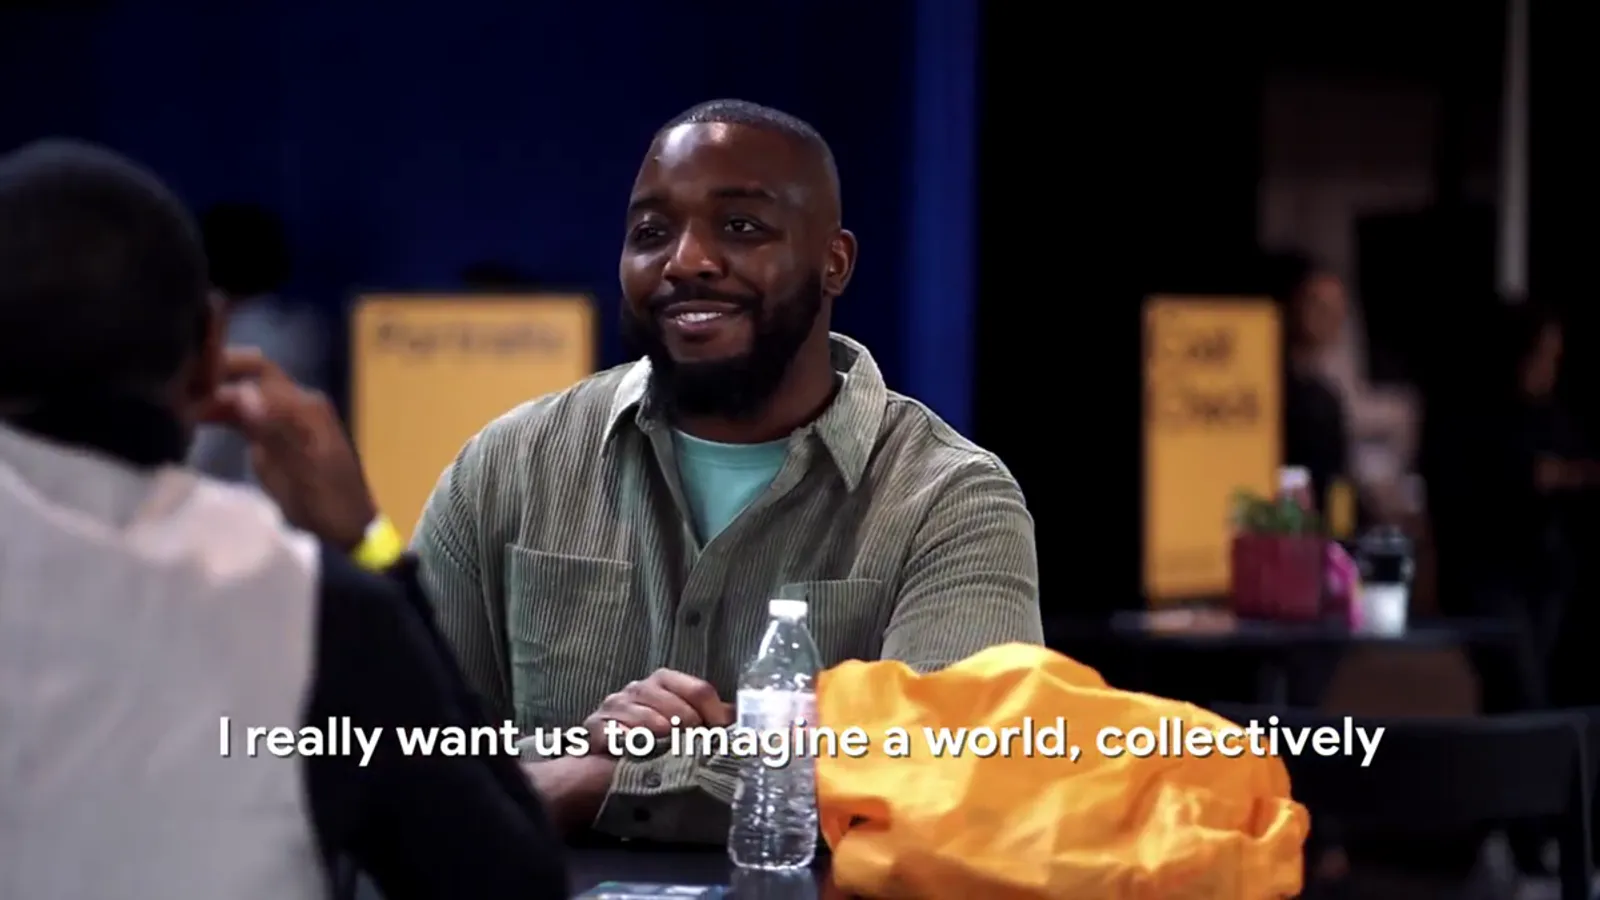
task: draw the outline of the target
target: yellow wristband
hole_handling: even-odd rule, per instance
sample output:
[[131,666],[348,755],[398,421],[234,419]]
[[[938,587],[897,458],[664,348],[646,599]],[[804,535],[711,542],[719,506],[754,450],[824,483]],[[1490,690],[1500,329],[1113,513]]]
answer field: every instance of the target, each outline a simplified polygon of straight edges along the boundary
[[400,559],[404,551],[404,543],[398,531],[388,518],[380,514],[367,528],[361,543],[352,554],[353,559],[361,568],[374,572],[380,572],[389,568]]

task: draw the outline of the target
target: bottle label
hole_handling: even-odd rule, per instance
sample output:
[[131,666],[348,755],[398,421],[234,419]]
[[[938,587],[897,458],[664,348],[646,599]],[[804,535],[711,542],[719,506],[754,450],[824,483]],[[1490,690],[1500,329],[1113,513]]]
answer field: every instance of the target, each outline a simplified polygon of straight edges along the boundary
[[792,698],[792,720],[798,726],[811,729],[816,727],[816,697],[814,693],[795,693]]
[[764,731],[769,730],[788,730],[797,726],[814,727],[816,698],[814,694],[806,692],[767,690],[743,690],[737,694],[737,719],[740,727]]

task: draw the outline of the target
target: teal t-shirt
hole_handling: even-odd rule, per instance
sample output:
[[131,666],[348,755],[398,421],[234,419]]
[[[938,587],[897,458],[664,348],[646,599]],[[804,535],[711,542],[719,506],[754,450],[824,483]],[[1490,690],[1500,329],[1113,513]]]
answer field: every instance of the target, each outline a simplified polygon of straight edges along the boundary
[[700,541],[709,543],[770,485],[785,461],[788,449],[788,439],[760,444],[728,444],[708,441],[675,431],[674,438],[681,483]]

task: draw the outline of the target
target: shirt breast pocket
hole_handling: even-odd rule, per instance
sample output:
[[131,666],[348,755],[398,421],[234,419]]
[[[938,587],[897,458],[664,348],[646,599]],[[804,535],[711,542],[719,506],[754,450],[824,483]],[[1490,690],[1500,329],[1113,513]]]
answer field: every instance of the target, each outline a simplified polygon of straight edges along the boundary
[[790,583],[781,586],[777,598],[807,601],[807,626],[819,651],[825,669],[848,659],[874,660],[879,658],[889,611],[885,602],[885,586],[881,581],[868,579],[847,579]]
[[520,727],[566,727],[578,724],[610,693],[621,686],[612,683],[619,656],[625,649],[633,567],[627,562],[550,553],[512,546],[507,548],[506,574],[509,620],[507,629],[516,708]]

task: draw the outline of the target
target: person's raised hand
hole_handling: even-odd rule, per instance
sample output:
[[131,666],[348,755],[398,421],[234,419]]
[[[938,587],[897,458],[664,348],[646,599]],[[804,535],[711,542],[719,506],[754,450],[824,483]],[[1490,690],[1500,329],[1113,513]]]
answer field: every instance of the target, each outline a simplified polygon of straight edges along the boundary
[[224,359],[224,384],[202,417],[205,422],[236,428],[250,441],[252,465],[259,485],[275,501],[291,523],[348,552],[359,546],[377,513],[356,454],[332,404],[322,393],[301,386],[254,348],[229,348]]
[[608,696],[585,722],[592,754],[609,754],[605,732],[606,722],[616,721],[623,728],[646,728],[659,739],[668,735],[675,728],[706,727],[725,727],[733,723],[733,708],[718,697],[714,687],[702,679],[678,671],[662,668],[643,680],[631,682],[621,690]]

